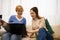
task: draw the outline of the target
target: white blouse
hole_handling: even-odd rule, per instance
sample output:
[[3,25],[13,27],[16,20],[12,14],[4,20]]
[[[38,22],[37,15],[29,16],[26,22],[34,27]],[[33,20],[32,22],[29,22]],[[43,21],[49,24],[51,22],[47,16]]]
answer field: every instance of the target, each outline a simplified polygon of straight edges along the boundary
[[33,30],[44,27],[45,29],[46,27],[45,22],[45,18],[41,18],[41,19],[32,20],[32,29],[35,29]]

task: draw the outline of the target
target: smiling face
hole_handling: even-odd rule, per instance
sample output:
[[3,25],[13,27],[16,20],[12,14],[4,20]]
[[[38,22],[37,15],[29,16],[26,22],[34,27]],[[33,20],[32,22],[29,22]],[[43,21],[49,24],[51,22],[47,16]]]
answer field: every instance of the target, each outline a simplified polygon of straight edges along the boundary
[[36,18],[40,19],[40,17],[38,13],[38,8],[36,7],[34,7],[30,9],[30,14],[33,19],[37,19]]
[[23,13],[23,11],[21,9],[16,11],[18,15],[22,15]]
[[20,5],[19,4],[16,8],[16,11],[18,15],[22,15],[23,11],[23,7]]
[[36,13],[32,10],[30,10],[30,14],[33,19],[37,18],[36,17]]

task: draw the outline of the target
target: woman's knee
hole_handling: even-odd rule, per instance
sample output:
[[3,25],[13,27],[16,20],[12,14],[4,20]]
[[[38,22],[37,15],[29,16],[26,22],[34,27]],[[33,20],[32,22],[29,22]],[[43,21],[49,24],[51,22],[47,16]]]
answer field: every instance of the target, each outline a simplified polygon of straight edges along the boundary
[[12,34],[9,33],[5,33],[3,34],[1,39],[4,40],[9,40],[10,39],[10,35]]
[[7,37],[11,35],[10,33],[5,33],[1,36],[3,37]]
[[14,34],[12,35],[11,36],[11,40],[20,40],[21,39],[19,35]]
[[14,34],[10,36],[12,37],[10,38],[16,38],[18,36]]

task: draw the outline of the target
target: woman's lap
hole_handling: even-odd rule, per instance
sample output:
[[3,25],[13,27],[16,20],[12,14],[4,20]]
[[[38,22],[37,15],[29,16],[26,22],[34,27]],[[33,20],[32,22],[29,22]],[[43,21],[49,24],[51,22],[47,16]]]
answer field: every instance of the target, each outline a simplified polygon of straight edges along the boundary
[[3,32],[2,39],[3,40],[10,40],[11,34],[9,32],[5,32],[4,34]]
[[4,33],[2,36],[2,40],[21,40],[21,36],[20,35],[12,34],[8,32]]

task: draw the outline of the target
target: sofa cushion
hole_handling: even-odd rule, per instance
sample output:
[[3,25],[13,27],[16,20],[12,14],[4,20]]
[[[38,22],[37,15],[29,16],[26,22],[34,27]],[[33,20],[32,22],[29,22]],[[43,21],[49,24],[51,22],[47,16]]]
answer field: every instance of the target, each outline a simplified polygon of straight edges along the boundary
[[6,32],[3,27],[1,27],[0,32],[0,36],[5,32]]

